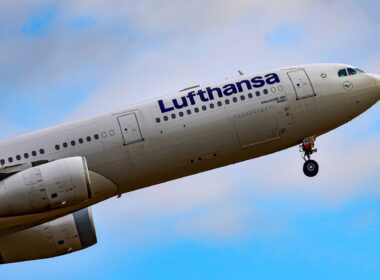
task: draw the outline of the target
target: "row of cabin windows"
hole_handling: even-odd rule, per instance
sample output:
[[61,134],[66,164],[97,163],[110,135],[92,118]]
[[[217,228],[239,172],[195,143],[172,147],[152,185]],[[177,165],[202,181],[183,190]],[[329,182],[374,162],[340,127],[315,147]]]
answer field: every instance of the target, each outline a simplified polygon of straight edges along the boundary
[[[40,156],[41,155],[45,154],[45,150],[43,149],[41,149],[37,152],[38,151],[33,151],[29,154],[30,153],[24,153],[23,157],[24,159],[28,159],[31,157],[36,157],[38,154],[39,151]],[[22,157],[21,155],[16,155],[14,159],[14,157],[10,157],[7,159],[8,163],[13,163],[15,159],[16,160],[19,161],[23,158]],[[89,142],[93,141],[91,136],[87,136],[85,139],[81,138],[78,139],[78,143],[82,145],[85,141]],[[0,165],[4,165],[6,162],[6,160],[4,159],[0,159]],[[65,148],[66,148],[70,145],[66,142],[65,142],[61,145]],[[97,140],[100,138],[98,134],[95,134],[93,137],[96,141]],[[76,145],[76,141],[72,140],[70,143],[71,146],[75,146]],[[60,150],[60,145],[56,144],[55,147],[56,150]]]
[[[229,105],[232,103],[237,103],[239,100],[239,98],[235,96],[231,100],[227,98],[224,101],[225,105]],[[240,100],[244,102],[247,98],[251,100],[254,96],[254,94],[253,93],[249,93],[248,92],[247,97],[244,95],[240,95]],[[223,102],[219,100],[216,104],[212,103],[209,104],[209,108],[212,109],[223,106]],[[197,107],[193,108],[194,112],[195,113],[199,113],[202,109],[202,111],[206,111],[208,109],[206,105],[201,106],[201,110]],[[169,116],[164,116],[162,119],[158,117],[156,119],[156,123],[160,123],[163,119],[163,121],[167,121],[169,120]],[[177,118],[177,114],[174,113],[170,115],[170,118],[174,120],[175,119]],[[259,97],[261,96],[261,92],[256,90],[255,94],[258,98]],[[189,108],[186,112],[187,115],[191,115],[193,111]],[[263,92],[264,95],[268,95],[269,93],[268,89],[264,89]],[[184,117],[185,113],[183,112],[179,112],[178,115],[180,117]],[[283,90],[283,86],[279,86],[277,90],[282,91]]]
[[[73,146],[72,147],[76,146],[77,142],[75,140],[71,140],[70,143],[65,142],[61,144],[63,148],[68,148],[69,145]],[[78,139],[78,143],[81,144],[85,143],[86,142],[90,142],[92,141],[92,137],[91,136],[87,136],[85,139],[81,138]],[[61,149],[61,147],[58,143],[57,145],[56,143],[55,148],[57,151]],[[96,134],[93,136],[95,140],[99,140],[99,138],[100,138],[98,134]]]
[[[45,154],[45,150],[44,149],[40,149],[37,153],[37,151],[33,151],[29,154],[30,153],[24,153],[23,155],[24,159],[27,159],[31,157],[35,157],[39,154],[38,153],[41,155]],[[12,163],[14,162],[14,158],[12,157],[10,157],[7,159],[8,163]],[[15,158],[15,160],[20,161],[22,158],[22,156],[20,155],[16,155]],[[0,159],[0,164],[3,165],[7,162],[6,161],[5,159]]]

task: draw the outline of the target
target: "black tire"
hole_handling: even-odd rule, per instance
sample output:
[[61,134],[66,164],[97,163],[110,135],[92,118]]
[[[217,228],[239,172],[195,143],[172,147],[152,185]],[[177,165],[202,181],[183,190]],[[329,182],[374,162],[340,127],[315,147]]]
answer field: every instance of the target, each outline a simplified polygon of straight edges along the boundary
[[313,160],[309,160],[305,162],[303,168],[304,174],[308,177],[314,177],[318,174],[319,170],[319,166],[317,162]]

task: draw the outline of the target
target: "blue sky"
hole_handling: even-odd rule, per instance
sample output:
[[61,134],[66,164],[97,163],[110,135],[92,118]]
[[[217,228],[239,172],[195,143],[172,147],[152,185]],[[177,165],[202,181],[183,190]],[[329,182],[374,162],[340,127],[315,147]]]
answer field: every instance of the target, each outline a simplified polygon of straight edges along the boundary
[[[0,121],[2,138],[128,105],[197,84],[204,84],[236,76],[239,69],[246,72],[305,63],[338,62],[353,64],[370,72],[380,74],[380,29],[379,2],[368,0],[267,1],[227,0],[161,1],[99,0],[29,1],[1,1],[0,6],[0,80],[1,88]],[[374,154],[380,141],[380,108],[378,104],[354,121],[319,139],[317,159],[321,165],[321,175],[312,180],[305,178],[301,172],[302,161],[296,147],[280,153],[135,192],[102,203],[93,208],[99,243],[87,250],[59,258],[0,267],[0,279],[92,279],[363,279],[380,279],[380,220],[379,159]]]

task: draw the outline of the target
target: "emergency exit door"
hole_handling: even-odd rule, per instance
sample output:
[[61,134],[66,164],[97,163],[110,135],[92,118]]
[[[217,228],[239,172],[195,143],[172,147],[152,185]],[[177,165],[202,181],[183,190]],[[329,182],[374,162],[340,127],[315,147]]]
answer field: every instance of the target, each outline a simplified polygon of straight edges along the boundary
[[303,99],[316,96],[313,86],[306,72],[302,69],[292,71],[288,72],[288,75],[292,83],[296,93],[297,99]]
[[121,131],[123,138],[124,144],[126,145],[131,144],[142,141],[144,140],[142,136],[139,124],[135,113],[128,113],[117,118]]

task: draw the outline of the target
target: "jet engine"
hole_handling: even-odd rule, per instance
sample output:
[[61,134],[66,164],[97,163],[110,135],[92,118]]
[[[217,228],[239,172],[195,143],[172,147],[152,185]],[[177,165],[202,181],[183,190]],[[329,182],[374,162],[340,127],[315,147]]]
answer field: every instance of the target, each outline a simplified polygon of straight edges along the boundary
[[89,174],[85,157],[73,157],[58,160],[23,170],[7,178],[0,182],[0,217],[8,217],[27,214],[33,214],[70,206],[83,202],[91,198],[91,192]]
[[64,255],[90,247],[97,243],[97,239],[92,216],[92,212],[87,208],[55,220],[32,228],[8,235],[0,237],[0,264],[4,264],[18,262],[49,258]]

